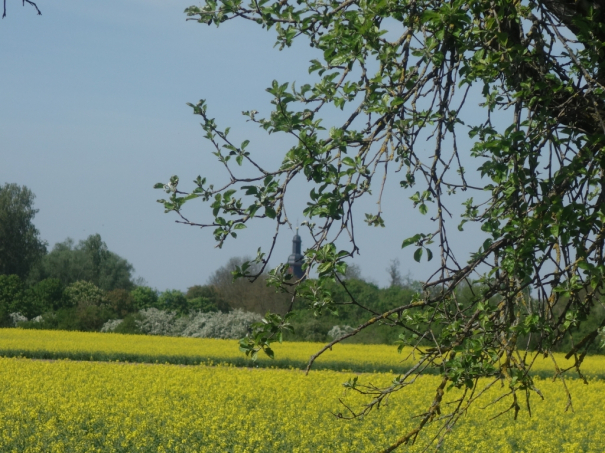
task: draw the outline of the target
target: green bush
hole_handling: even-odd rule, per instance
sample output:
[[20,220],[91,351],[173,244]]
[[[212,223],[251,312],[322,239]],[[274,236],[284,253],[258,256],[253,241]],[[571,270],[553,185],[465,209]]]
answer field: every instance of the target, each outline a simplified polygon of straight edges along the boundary
[[84,303],[80,303],[75,309],[74,330],[87,331],[98,331],[102,328],[103,324],[113,317],[113,314],[110,308],[106,306],[101,306]]
[[65,308],[60,309],[55,312],[50,312],[43,315],[41,320],[37,322],[33,321],[22,322],[18,324],[19,327],[29,329],[58,330],[81,331],[99,331],[105,322],[113,317],[112,311],[106,306],[99,306],[82,303],[75,307]]
[[107,293],[106,296],[110,309],[114,312],[117,318],[123,318],[129,314],[137,311],[135,301],[131,294],[127,291],[123,289],[117,289]]
[[130,314],[126,316],[123,320],[113,331],[114,333],[129,334],[140,334],[142,333],[138,327],[136,322],[142,320],[142,316],[137,313],[133,313],[135,314]]
[[32,312],[28,318],[34,317],[50,311],[55,311],[66,306],[67,302],[64,292],[65,288],[59,279],[48,278],[35,284],[26,291],[25,296],[32,308]]
[[24,295],[25,297],[25,286],[21,279],[16,275],[0,275],[0,311],[3,311],[7,316],[11,313],[26,311]]
[[8,312],[5,307],[0,306],[0,328],[5,327],[13,327],[12,325],[12,321],[10,317]]
[[159,297],[158,304],[161,310],[174,311],[180,314],[188,313],[188,302],[183,292],[175,289],[173,290],[167,290],[161,293]]
[[196,311],[207,312],[211,312],[220,311],[225,313],[230,311],[231,309],[229,305],[221,296],[215,287],[210,285],[195,285],[189,288],[185,296],[188,301],[188,308],[190,312]]
[[84,281],[79,281],[69,285],[64,292],[66,298],[69,306],[74,307],[84,304],[85,305],[102,306],[108,303],[105,292],[90,282]]
[[158,291],[152,288],[145,286],[139,286],[130,292],[135,304],[136,310],[140,310],[148,308],[158,308],[159,302],[158,304],[159,296]]

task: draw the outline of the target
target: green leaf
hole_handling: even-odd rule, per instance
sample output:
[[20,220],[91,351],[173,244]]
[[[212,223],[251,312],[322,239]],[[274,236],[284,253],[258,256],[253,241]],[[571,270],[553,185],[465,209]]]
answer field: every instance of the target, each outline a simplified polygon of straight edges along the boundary
[[336,66],[341,65],[346,62],[353,59],[352,55],[346,54],[342,54],[344,55],[338,55],[330,61],[331,66]]
[[423,248],[421,247],[415,251],[413,256],[415,261],[418,262],[420,262],[423,252]]
[[343,164],[351,167],[355,167],[356,165],[355,161],[351,158],[352,157],[346,156],[342,161]]
[[417,243],[420,239],[424,237],[425,236],[421,234],[417,234],[413,236],[404,240],[401,247],[402,249],[405,248],[410,245]]

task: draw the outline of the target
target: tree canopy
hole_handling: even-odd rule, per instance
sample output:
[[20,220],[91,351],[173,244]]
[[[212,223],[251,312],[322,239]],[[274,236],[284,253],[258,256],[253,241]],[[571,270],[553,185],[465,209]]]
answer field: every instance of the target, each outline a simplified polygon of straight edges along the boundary
[[14,274],[24,278],[29,272],[32,266],[41,259],[46,252],[46,244],[40,237],[40,233],[34,225],[33,220],[38,210],[34,208],[35,195],[27,187],[7,183],[0,187],[0,274]]
[[[229,127],[217,124],[204,100],[190,106],[200,118],[211,149],[230,177],[227,186],[215,186],[201,175],[184,189],[177,176],[156,185],[169,195],[161,201],[166,211],[177,213],[180,222],[212,229],[219,246],[256,218],[274,219],[276,235],[290,224],[286,193],[295,178],[307,181],[308,191],[305,226],[312,241],[304,252],[306,275],[318,277],[294,282],[284,264],[271,271],[269,283],[305,301],[319,314],[337,306],[326,286],[333,280],[345,285],[347,259],[358,253],[354,225],[361,218],[370,226],[385,227],[385,211],[404,207],[383,204],[383,193],[392,177],[399,182],[401,196],[421,216],[429,216],[434,226],[401,239],[403,248],[411,247],[414,259],[434,261],[434,269],[410,303],[379,313],[351,297],[347,303],[362,306],[369,320],[321,350],[380,321],[401,330],[401,344],[418,348],[418,364],[384,389],[352,382],[350,389],[368,394],[370,402],[353,416],[368,414],[394,392],[405,389],[418,373],[436,372],[443,376],[432,403],[418,419],[418,428],[395,439],[385,452],[414,441],[426,423],[442,423],[438,444],[486,386],[501,379],[512,415],[531,405],[531,396],[542,396],[532,377],[531,366],[538,353],[552,356],[554,376],[563,374],[551,352],[601,304],[605,270],[605,11],[599,2],[482,0],[416,0],[270,1],[209,0],[185,10],[189,18],[208,25],[243,19],[275,32],[280,50],[301,39],[319,51],[309,67],[312,83],[273,82],[267,90],[273,97],[271,114],[263,117],[254,109],[243,114],[270,134],[287,134],[295,139],[295,145],[283,151],[283,162],[270,169],[258,164],[248,140],[240,144],[231,141]],[[286,317],[271,315],[241,342],[241,349],[253,355],[262,350],[272,356],[271,345],[289,325]],[[605,326],[605,318],[567,351],[578,373],[587,350]],[[253,279],[263,272],[274,250],[260,251],[252,267],[242,263],[235,274]],[[210,203],[209,219],[191,219],[184,206],[193,199]],[[453,236],[476,244],[468,256],[454,253]],[[465,390],[455,405],[444,405],[444,391],[451,386]],[[357,199],[375,197],[378,203],[375,212],[357,212]],[[457,235],[474,223],[484,234]],[[458,296],[462,286],[472,293],[462,301]]]
[[51,252],[46,255],[32,271],[30,280],[39,281],[49,278],[59,279],[65,286],[79,281],[87,281],[106,291],[117,289],[124,289],[129,290],[134,288],[133,276],[134,268],[127,260],[110,251],[99,234],[94,234],[76,244],[70,237],[63,242],[55,244]]

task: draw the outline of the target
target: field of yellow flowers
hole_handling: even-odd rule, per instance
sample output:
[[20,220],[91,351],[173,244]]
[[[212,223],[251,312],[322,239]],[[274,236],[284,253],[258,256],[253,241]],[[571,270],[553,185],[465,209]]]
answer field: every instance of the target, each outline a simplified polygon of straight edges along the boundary
[[[348,421],[336,418],[333,413],[344,412],[339,397],[350,407],[358,408],[366,400],[356,394],[343,392],[342,385],[353,373],[316,370],[307,376],[299,370],[164,365],[40,360],[1,358],[0,366],[0,452],[123,452],[138,451],[193,452],[356,452],[375,451],[385,446],[418,422],[413,416],[425,410],[430,403],[438,377],[425,376],[407,390],[394,395],[385,406],[361,420]],[[605,444],[605,415],[602,404],[605,388],[603,380],[593,379],[586,385],[578,380],[568,380],[567,384],[575,399],[575,412],[566,412],[563,388],[558,382],[536,379],[546,400],[533,399],[532,417],[523,411],[516,422],[509,413],[488,423],[490,418],[511,404],[504,401],[481,410],[497,393],[490,394],[469,411],[448,437],[442,451],[463,452],[602,452]],[[358,374],[360,381],[383,385],[394,377],[388,373]],[[419,451],[431,434],[430,428],[415,446],[401,451]],[[456,400],[455,390],[446,394],[445,401]]]
[[[272,345],[276,358],[272,360],[260,353],[257,361],[253,363],[240,352],[237,340],[227,340],[100,333],[14,329],[0,329],[0,356],[42,359],[65,359],[85,361],[110,361],[191,365],[206,365],[227,364],[235,366],[244,366],[304,369],[310,357],[322,348],[323,343],[289,342]],[[338,344],[318,358],[314,365],[315,370],[327,369],[337,371],[349,370],[359,372],[387,372],[400,373],[406,371],[414,362],[414,358],[407,349],[398,355],[396,346],[384,345]],[[605,377],[605,356],[587,356],[582,367],[583,372],[590,377]],[[533,367],[534,373],[546,378],[554,373],[552,359],[538,357]],[[556,360],[560,368],[571,367],[571,361],[565,360],[562,354],[556,354]]]
[[[355,375],[363,383],[386,385],[411,363],[391,345],[338,345],[326,353],[307,377],[299,370],[322,345],[309,343],[285,343],[276,347],[277,361],[261,358],[256,366],[242,358],[235,341],[9,329],[0,329],[0,384],[0,452],[174,451],[241,452],[252,451],[349,452],[378,451],[415,426],[418,420],[412,417],[425,411],[432,400],[439,377],[423,376],[411,387],[394,395],[381,409],[360,420],[341,420],[333,414],[348,412],[345,406],[360,409],[367,400],[359,394],[344,391],[342,384]],[[446,440],[443,451],[494,452],[602,451],[605,444],[605,413],[601,407],[605,395],[604,357],[587,357],[585,367],[590,384],[577,379],[565,380],[574,400],[574,412],[565,412],[566,398],[562,383],[537,377],[536,382],[546,399],[532,398],[532,418],[524,410],[515,422],[510,412],[494,420],[488,420],[511,405],[508,399],[489,406],[504,390],[497,384],[460,421]],[[429,426],[414,447],[403,447],[401,451],[420,451],[434,433]],[[551,361],[539,359],[535,365],[538,376],[552,369]],[[444,401],[455,401],[458,397],[455,389],[447,393]],[[561,355],[556,357],[560,367],[567,365]],[[23,357],[67,360],[30,360]],[[241,369],[232,365],[248,365]]]
[[[145,363],[165,363],[186,365],[211,364],[229,364],[237,366],[251,366],[251,361],[240,352],[237,340],[228,340],[117,334],[105,333],[74,332],[50,330],[0,329],[0,356],[9,357],[22,357],[44,359],[62,359],[98,361],[119,361]],[[327,351],[316,363],[318,369],[331,369],[337,371],[348,369],[359,371],[389,371],[412,365],[411,357],[405,362],[406,355],[397,354],[395,346],[350,344],[335,346],[332,351]],[[304,368],[312,354],[316,353],[324,344],[318,343],[287,343],[271,345],[275,351],[276,359],[272,360],[261,353],[254,367]]]

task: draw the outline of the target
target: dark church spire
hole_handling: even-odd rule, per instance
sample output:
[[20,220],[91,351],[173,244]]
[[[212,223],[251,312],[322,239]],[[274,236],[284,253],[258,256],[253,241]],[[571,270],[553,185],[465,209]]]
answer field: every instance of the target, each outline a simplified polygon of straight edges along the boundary
[[292,254],[288,257],[289,272],[297,279],[301,279],[304,273],[302,269],[303,260],[303,256],[301,252],[301,246],[302,242],[300,237],[298,234],[298,228],[296,228],[296,233],[292,241]]

